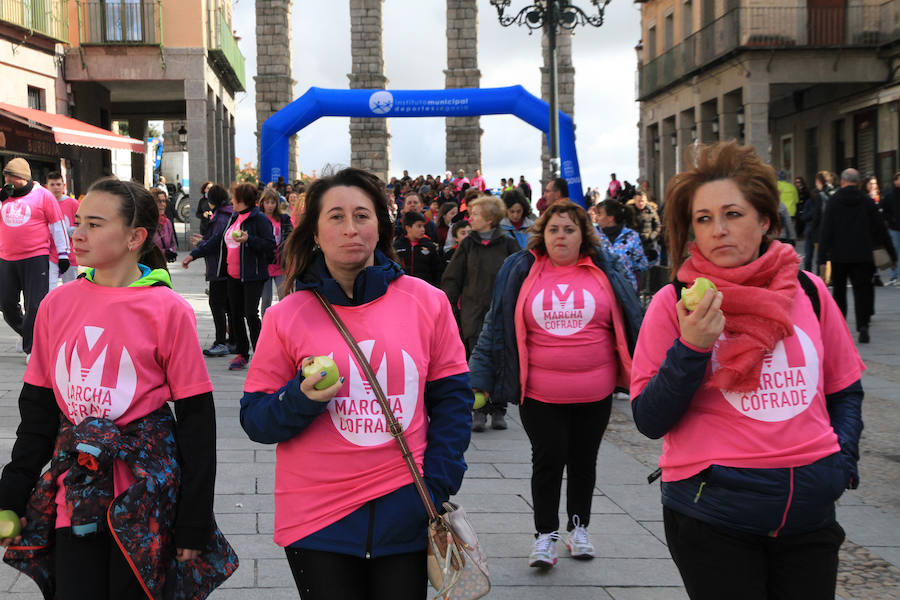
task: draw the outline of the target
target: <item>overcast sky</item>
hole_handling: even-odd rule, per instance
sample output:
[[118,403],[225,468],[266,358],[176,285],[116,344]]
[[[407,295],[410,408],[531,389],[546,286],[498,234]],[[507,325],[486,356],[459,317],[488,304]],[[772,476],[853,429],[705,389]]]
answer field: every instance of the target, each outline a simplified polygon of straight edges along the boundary
[[[637,176],[637,105],[635,101],[635,45],[640,38],[640,12],[632,0],[613,0],[607,8],[605,24],[601,28],[579,27],[574,37],[576,146],[584,186],[605,186],[612,171],[633,183]],[[384,55],[388,89],[443,89],[446,64],[446,3],[441,0],[386,0],[384,4]],[[349,1],[294,0],[292,13],[295,99],[312,86],[347,89],[351,67]],[[499,87],[519,84],[536,96],[540,96],[541,41],[539,31],[529,36],[527,27],[500,27],[496,11],[487,0],[479,0],[478,64],[482,74],[481,87]],[[540,149],[542,134],[514,116],[500,115],[481,117],[483,172],[490,186],[497,186],[501,177],[525,175],[534,187],[540,179]],[[412,174],[444,173],[445,136],[443,118],[395,118],[390,120],[390,174],[399,176],[405,168]],[[237,156],[244,162],[256,162],[254,79],[256,73],[255,10],[252,0],[234,0],[234,22],[247,68],[247,92],[237,96]],[[349,117],[319,119],[299,133],[301,168],[306,174],[328,163],[348,165],[350,161]],[[510,9],[523,8],[531,0],[513,0]],[[590,0],[576,0],[583,9],[592,6]]]

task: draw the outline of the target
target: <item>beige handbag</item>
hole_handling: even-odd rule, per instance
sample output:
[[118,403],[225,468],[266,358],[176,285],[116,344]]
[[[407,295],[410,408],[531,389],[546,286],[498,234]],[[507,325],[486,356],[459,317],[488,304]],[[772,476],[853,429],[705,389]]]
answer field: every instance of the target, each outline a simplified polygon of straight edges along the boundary
[[484,596],[490,591],[491,585],[486,557],[478,542],[477,536],[463,509],[459,506],[450,502],[444,502],[445,515],[440,515],[437,511],[403,434],[403,428],[397,421],[370,365],[352,335],[323,294],[317,288],[313,293],[334,323],[351,350],[370,384],[387,422],[388,429],[399,445],[429,518],[428,532],[427,569],[429,580],[436,590],[435,600],[475,600]]
[[892,261],[888,251],[882,247],[873,249],[873,260],[876,270],[885,269],[891,267]]

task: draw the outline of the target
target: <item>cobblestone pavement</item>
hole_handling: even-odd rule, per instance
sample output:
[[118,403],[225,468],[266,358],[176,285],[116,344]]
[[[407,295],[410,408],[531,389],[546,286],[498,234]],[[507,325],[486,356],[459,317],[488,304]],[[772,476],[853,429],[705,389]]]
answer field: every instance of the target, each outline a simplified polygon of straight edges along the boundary
[[[494,587],[488,598],[526,600],[539,598],[641,600],[686,600],[680,578],[665,549],[658,484],[647,485],[646,476],[655,466],[661,442],[644,439],[634,428],[627,401],[618,400],[600,453],[591,529],[599,556],[591,562],[569,560],[561,543],[559,566],[541,574],[525,565],[532,541],[529,446],[515,409],[509,411],[510,430],[475,434],[466,456],[469,467],[458,501],[466,507],[488,553]],[[869,370],[864,379],[866,428],[862,441],[861,488],[843,495],[838,514],[849,538],[842,549],[838,594],[842,600],[900,598],[900,503],[898,497],[900,446],[895,432],[900,430],[900,361],[894,340],[900,339],[900,289],[878,289],[878,314],[873,322],[872,343],[860,348]],[[283,553],[272,541],[273,520],[274,448],[250,442],[238,426],[238,405],[245,372],[227,372],[227,359],[206,359],[216,390],[219,462],[215,506],[218,522],[238,552],[242,564],[233,577],[210,597],[214,600],[277,600],[297,597]],[[18,420],[17,402],[24,365],[23,355],[15,352],[12,331],[0,323],[0,465],[8,458]],[[194,306],[202,345],[211,343],[212,331],[200,264],[187,271],[173,268],[174,287]],[[34,584],[5,565],[0,565],[0,597],[12,600],[39,600]]]

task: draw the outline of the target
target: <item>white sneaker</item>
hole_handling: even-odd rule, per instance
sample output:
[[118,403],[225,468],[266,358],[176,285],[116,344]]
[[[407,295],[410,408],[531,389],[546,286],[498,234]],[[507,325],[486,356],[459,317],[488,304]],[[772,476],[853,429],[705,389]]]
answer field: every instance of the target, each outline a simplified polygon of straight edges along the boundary
[[529,557],[529,566],[540,568],[551,568],[557,564],[558,558],[557,559],[556,543],[559,538],[558,532],[554,532],[543,534],[539,534],[534,543],[533,549]]
[[25,360],[25,364],[28,365],[30,360],[30,354],[26,354]]
[[566,545],[572,558],[582,560],[589,560],[595,557],[595,549],[585,526],[581,525],[579,517],[576,514],[573,518],[574,529],[567,534],[566,541]]

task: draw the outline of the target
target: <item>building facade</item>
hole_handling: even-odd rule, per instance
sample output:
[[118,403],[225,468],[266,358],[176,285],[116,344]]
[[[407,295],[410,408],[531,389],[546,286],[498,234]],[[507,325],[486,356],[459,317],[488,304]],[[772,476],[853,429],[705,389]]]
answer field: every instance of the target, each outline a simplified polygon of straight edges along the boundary
[[[0,75],[6,83],[0,92],[0,102],[66,116],[110,132],[114,122],[126,122],[128,134],[138,140],[146,139],[149,120],[182,121],[188,133],[182,152],[187,152],[189,172],[181,175],[200,183],[206,180],[229,182],[234,179],[234,94],[244,90],[244,62],[231,26],[231,0],[1,0],[0,5]],[[0,143],[0,158],[21,154],[44,170],[62,167],[68,171],[70,192],[83,193],[94,179],[112,173],[111,149],[118,147],[93,131],[97,144],[59,147],[33,145],[47,153],[27,152]],[[131,154],[131,178],[144,182],[144,154]],[[42,139],[54,131],[31,124],[32,135]],[[0,142],[11,137],[0,127]],[[12,127],[2,114],[0,126]]]
[[695,144],[734,139],[754,146],[760,156],[791,177],[803,177],[811,185],[815,172],[825,169],[837,172],[850,166],[859,169],[864,175],[875,174],[883,187],[897,169],[900,140],[900,3],[895,0],[648,0],[641,3],[642,39],[638,47],[637,98],[640,104],[639,141],[639,167],[657,198],[661,198],[668,180],[685,165]]

